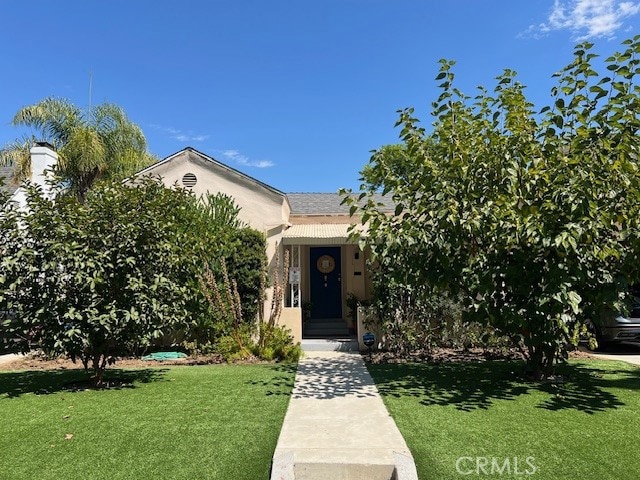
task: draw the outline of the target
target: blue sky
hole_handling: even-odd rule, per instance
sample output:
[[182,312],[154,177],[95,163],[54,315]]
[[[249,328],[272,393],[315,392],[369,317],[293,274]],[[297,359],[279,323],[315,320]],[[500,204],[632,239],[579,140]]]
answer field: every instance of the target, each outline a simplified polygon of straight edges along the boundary
[[284,191],[335,191],[340,187],[358,187],[358,173],[374,148],[397,142],[398,132],[394,127],[398,109],[413,106],[425,125],[430,125],[429,108],[438,93],[434,79],[440,58],[455,59],[458,87],[470,95],[478,84],[493,88],[495,77],[508,67],[517,71],[536,107],[547,103],[552,74],[570,61],[573,47],[579,40],[590,39],[603,56],[619,49],[621,41],[640,32],[640,1],[600,0],[327,0],[91,1],[0,0],[0,61],[0,144],[4,144],[23,133],[10,124],[16,110],[48,96],[65,97],[80,106],[88,105],[90,77],[93,104],[107,101],[119,104],[144,131],[151,151],[162,158],[189,145]]

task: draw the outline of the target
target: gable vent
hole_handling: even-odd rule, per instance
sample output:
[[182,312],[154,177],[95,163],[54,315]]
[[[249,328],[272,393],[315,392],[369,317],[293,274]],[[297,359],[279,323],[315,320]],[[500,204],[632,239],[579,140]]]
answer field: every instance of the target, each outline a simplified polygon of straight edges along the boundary
[[182,182],[183,186],[190,188],[196,185],[197,181],[197,178],[195,174],[191,173],[186,173],[182,178]]

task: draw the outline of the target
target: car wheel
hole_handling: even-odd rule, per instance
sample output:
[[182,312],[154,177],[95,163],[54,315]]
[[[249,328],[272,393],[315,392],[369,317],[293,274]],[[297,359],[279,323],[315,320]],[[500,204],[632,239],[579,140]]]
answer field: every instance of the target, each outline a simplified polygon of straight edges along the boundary
[[587,349],[591,351],[601,351],[605,349],[605,343],[603,339],[600,331],[596,325],[593,322],[589,321],[586,324],[587,330],[592,337],[594,337],[597,343],[597,346],[593,347],[590,341],[587,339],[586,345]]

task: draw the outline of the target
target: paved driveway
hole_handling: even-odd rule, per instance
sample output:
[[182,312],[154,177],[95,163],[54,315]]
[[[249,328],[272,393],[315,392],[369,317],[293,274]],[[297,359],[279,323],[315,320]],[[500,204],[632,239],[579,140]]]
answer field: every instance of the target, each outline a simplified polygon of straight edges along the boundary
[[20,357],[20,355],[14,354],[7,354],[3,355],[0,355],[0,364],[4,364],[9,363]]
[[640,365],[640,344],[636,343],[621,343],[621,344],[609,346],[605,352],[590,352],[590,355],[598,358],[616,360],[624,361],[636,365]]

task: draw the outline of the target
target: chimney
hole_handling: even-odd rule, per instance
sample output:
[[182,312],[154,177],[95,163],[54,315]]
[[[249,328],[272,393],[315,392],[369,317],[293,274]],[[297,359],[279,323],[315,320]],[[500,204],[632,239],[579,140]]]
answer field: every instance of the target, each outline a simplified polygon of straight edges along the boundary
[[54,150],[53,146],[46,142],[38,142],[30,149],[31,163],[31,182],[41,187],[45,196],[49,196],[52,188],[51,183],[53,179],[53,170],[57,163],[58,159],[58,155]]

